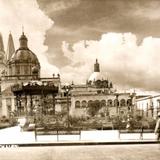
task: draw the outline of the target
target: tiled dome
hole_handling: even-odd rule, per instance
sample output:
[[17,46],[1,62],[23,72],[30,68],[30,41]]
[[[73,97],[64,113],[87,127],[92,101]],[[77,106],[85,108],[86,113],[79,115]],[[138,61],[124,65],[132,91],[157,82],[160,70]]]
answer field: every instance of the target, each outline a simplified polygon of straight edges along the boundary
[[88,82],[93,82],[99,80],[104,80],[106,78],[105,75],[103,75],[100,71],[100,67],[97,59],[96,58],[96,63],[94,65],[94,71],[90,76],[88,80]]
[[23,76],[27,76],[28,75],[29,77],[33,75],[33,74],[40,75],[40,65],[39,61],[37,57],[28,47],[27,43],[28,41],[26,36],[25,36],[23,32],[19,39],[20,45],[20,46],[15,52],[10,59],[8,65],[9,63],[9,75],[15,76],[19,76],[19,75]]
[[28,63],[26,62],[30,63],[39,64],[38,58],[37,57],[31,50],[27,49],[20,49],[16,50],[16,51],[12,56],[10,62],[11,63],[16,63],[14,62],[18,63],[16,62],[24,63]]
[[91,82],[99,80],[104,80],[105,78],[105,76],[100,72],[93,72],[90,76],[88,80],[89,81],[93,81]]

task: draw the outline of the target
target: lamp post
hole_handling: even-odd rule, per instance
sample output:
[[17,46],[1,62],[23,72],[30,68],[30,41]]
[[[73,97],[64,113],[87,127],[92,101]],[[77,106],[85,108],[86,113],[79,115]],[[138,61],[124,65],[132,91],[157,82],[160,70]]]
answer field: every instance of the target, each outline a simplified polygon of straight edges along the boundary
[[67,128],[71,127],[70,126],[69,117],[69,93],[72,88],[70,85],[65,85],[63,88],[65,91],[67,98]]

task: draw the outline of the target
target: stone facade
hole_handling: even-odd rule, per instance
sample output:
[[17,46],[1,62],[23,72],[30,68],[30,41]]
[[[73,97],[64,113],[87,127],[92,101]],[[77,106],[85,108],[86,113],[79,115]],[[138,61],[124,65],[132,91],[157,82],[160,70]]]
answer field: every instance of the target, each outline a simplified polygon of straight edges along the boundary
[[[131,93],[119,93],[115,90],[111,81],[109,82],[107,78],[100,72],[100,66],[98,62],[96,59],[96,63],[94,65],[94,70],[90,77],[85,85],[73,85],[72,83],[69,98],[70,105],[69,111],[71,116],[83,117],[92,116],[96,116],[102,114],[103,112],[104,116],[112,117],[120,115],[123,116],[121,117],[125,116],[131,112],[133,113],[135,108],[134,109],[135,99],[135,93],[129,94]],[[62,101],[63,94],[62,94],[61,98],[59,97],[57,105],[61,108],[60,106],[64,106],[64,104],[66,105],[66,100],[67,99],[63,99],[64,103],[62,103]],[[89,115],[90,113],[89,113],[92,107],[95,111],[97,115],[92,114],[94,115]]]
[[158,114],[159,111],[160,113],[160,95],[156,95],[158,96],[147,96],[139,98],[136,99],[136,106],[137,110],[141,116],[151,119],[153,118],[156,119]]

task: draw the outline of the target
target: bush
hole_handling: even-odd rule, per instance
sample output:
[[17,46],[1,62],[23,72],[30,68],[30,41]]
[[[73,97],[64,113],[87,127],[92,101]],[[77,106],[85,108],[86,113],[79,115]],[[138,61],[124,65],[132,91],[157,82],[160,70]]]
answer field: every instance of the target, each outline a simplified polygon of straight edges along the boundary
[[17,118],[13,117],[9,119],[9,123],[13,126],[17,125],[18,121],[17,122]]
[[10,122],[9,121],[9,120],[6,116],[2,116],[1,118],[1,122],[4,123]]
[[69,122],[71,126],[77,126],[81,124],[82,122],[86,121],[86,118],[82,116],[83,117],[72,117],[70,116],[69,118]]
[[156,120],[151,120],[153,121],[149,121],[150,130],[151,129],[155,129],[156,124]]

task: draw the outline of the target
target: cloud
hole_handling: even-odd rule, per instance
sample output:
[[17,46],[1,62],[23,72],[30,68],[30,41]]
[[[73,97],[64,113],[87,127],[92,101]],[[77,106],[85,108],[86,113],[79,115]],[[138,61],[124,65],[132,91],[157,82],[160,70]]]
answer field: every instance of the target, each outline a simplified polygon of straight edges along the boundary
[[135,11],[133,13],[134,16],[142,17],[147,19],[150,20],[157,20],[157,22],[160,18],[159,11],[158,13],[159,7],[160,2],[156,0],[151,0],[153,1],[149,1],[146,3],[142,2],[144,3],[140,6],[141,5],[136,5]]
[[[102,34],[110,32],[118,32],[122,33],[131,32],[135,34],[137,39],[138,44],[142,42],[144,38],[149,36],[158,37],[160,36],[160,32],[159,28],[160,24],[160,18],[159,14],[160,6],[160,1],[154,0],[136,0],[132,1],[126,0],[74,0],[70,1],[62,0],[53,0],[55,1],[47,0],[37,0],[41,9],[55,22],[54,27],[51,28],[47,33],[45,44],[49,46],[47,53],[47,56],[51,64],[56,64],[60,68],[68,65],[69,61],[63,54],[61,50],[61,46],[62,40],[72,44],[82,40],[95,40],[99,38]],[[62,5],[56,5],[58,4],[64,4]]]
[[[70,8],[73,7],[77,6],[79,4],[79,0],[72,0],[68,1],[64,0],[57,0],[59,1],[54,1],[54,3],[50,1],[51,2],[47,2],[48,3],[51,5],[47,5],[46,8],[48,14],[54,14],[56,12],[65,10]],[[43,1],[39,0],[39,2],[44,3],[46,2]]]
[[48,17],[40,10],[36,0],[29,1],[21,0],[8,1],[0,0],[0,11],[1,9],[0,20],[1,24],[0,27],[0,31],[3,35],[5,44],[7,44],[7,42],[9,31],[13,32],[12,33],[16,48],[18,48],[19,44],[18,40],[21,34],[22,26],[23,24],[25,33],[28,38],[28,43],[29,47],[38,57],[41,64],[41,72],[42,76],[50,76],[48,75],[55,73],[53,72],[58,72],[58,69],[54,66],[48,63],[45,53],[47,51],[48,47],[44,45],[45,35],[47,30],[53,25],[53,21]]
[[137,45],[137,38],[135,34],[129,33],[104,33],[99,40],[95,40],[81,41],[74,43],[71,47],[71,45],[64,41],[62,45],[62,49],[65,57],[69,58],[71,62],[70,67],[63,67],[61,70],[62,73],[64,73],[64,79],[72,81],[85,83],[86,80],[89,76],[93,70],[93,64],[95,63],[95,59],[98,58],[101,66],[101,71],[105,74],[107,78],[111,79],[115,85],[118,85],[118,87],[129,89],[130,88],[136,88],[148,90],[160,90],[160,85],[159,87],[160,79],[160,71],[159,73],[160,64],[159,62],[160,56],[159,52],[160,48],[160,38],[145,37],[140,45]]

